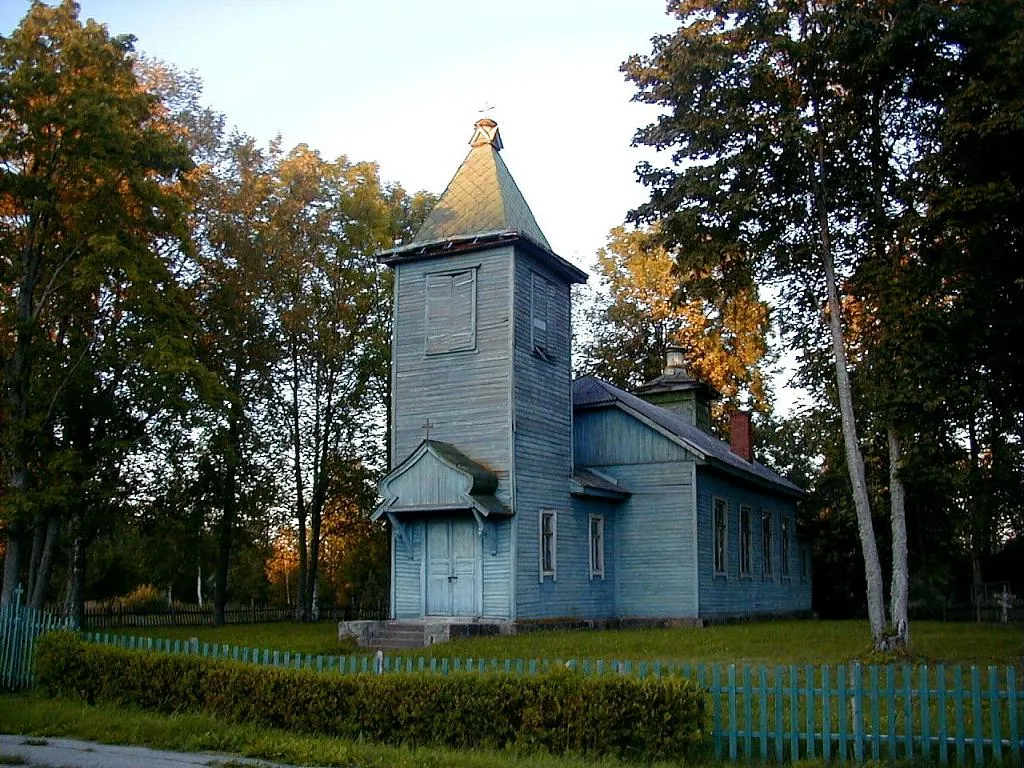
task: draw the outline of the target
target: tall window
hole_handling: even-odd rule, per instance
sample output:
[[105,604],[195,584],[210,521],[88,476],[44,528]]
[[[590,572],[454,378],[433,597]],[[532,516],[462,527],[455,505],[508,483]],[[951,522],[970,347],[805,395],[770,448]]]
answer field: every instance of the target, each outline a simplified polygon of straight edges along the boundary
[[589,519],[590,569],[590,578],[598,577],[604,579],[604,521],[602,516],[595,515],[591,515]]
[[772,561],[773,539],[772,516],[770,512],[762,510],[762,533],[763,555],[763,575],[766,577],[772,577]]
[[780,572],[782,577],[790,577],[790,536],[789,519],[784,516],[780,520],[781,528],[781,553]]
[[743,505],[740,509],[740,574],[746,576],[751,576],[752,554],[752,533],[751,508]]
[[727,563],[726,557],[727,549],[727,505],[724,499],[715,498],[713,502],[714,516],[714,566],[716,574],[725,574]]
[[426,354],[436,354],[475,349],[476,317],[476,269],[470,269],[465,271],[427,274],[426,279]]
[[551,351],[549,328],[549,310],[553,296],[553,287],[551,283],[538,273],[532,273],[531,288],[531,339],[532,351],[544,357],[550,357]]
[[543,510],[540,514],[540,579],[542,582],[547,575],[555,579],[556,575],[557,520],[555,511]]

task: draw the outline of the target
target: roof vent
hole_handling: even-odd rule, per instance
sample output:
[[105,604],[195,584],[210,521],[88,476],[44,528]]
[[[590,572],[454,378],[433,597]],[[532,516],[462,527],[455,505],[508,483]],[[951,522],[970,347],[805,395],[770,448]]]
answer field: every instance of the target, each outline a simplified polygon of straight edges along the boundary
[[474,148],[489,144],[493,146],[495,150],[500,151],[503,147],[496,121],[489,118],[482,118],[475,123],[475,129],[472,137],[469,143]]

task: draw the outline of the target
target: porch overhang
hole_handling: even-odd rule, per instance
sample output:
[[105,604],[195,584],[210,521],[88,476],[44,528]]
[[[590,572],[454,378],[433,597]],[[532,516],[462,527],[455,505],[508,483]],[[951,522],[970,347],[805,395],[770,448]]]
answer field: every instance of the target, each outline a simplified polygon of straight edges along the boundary
[[380,482],[380,493],[383,499],[370,518],[376,520],[385,515],[393,522],[414,518],[456,514],[461,512],[473,514],[481,525],[484,519],[510,517],[514,512],[495,496],[498,485],[498,477],[494,472],[464,454],[454,446],[438,441],[424,440],[407,458]]

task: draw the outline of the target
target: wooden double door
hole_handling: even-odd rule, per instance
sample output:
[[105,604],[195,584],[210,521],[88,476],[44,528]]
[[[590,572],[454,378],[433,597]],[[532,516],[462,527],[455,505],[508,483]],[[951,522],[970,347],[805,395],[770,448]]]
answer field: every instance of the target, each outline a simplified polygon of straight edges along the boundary
[[426,522],[426,614],[437,616],[477,616],[477,583],[479,547],[475,521],[471,518]]

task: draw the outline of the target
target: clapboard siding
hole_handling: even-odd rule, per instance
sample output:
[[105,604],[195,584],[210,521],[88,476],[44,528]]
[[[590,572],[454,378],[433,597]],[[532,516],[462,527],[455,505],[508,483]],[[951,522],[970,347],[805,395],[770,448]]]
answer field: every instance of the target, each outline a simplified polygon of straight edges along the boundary
[[512,580],[511,543],[512,523],[508,520],[497,523],[486,523],[482,544],[483,616],[489,618],[512,618],[511,591]]
[[582,467],[634,464],[688,460],[692,457],[686,450],[668,438],[615,406],[593,410],[587,410],[576,413],[574,432],[576,465]]
[[[519,250],[515,252],[513,366],[514,435],[517,532],[516,614],[519,619],[581,616],[583,596],[579,573],[587,580],[587,524],[575,516],[568,492],[571,464],[570,285],[533,258]],[[547,325],[548,360],[534,353],[531,329],[531,299],[534,272],[548,281],[551,291],[548,302]],[[539,582],[539,513],[544,508],[558,512],[557,545],[557,578]]]
[[428,450],[414,465],[400,475],[391,479],[388,484],[388,490],[402,500],[402,504],[408,506],[447,505],[465,503],[467,492],[472,483],[469,478],[452,470],[451,467],[441,461]]
[[392,533],[392,560],[394,587],[394,618],[410,618],[422,616],[422,579],[424,540],[424,522],[414,522],[407,525],[410,547],[405,545],[402,538],[396,533]]
[[617,585],[615,604],[617,616],[627,618],[676,618],[696,616],[696,601],[693,490],[693,462],[667,462],[642,465],[633,464],[596,467],[632,491],[632,497],[615,507],[615,513],[606,519],[612,521]]
[[[397,301],[393,351],[394,427],[393,467],[401,463],[425,437],[424,424],[430,419],[430,438],[454,444],[469,457],[493,470],[499,477],[497,496],[508,504],[512,499],[509,486],[511,414],[509,404],[509,388],[511,364],[508,341],[511,304],[508,291],[513,248],[503,247],[395,265]],[[443,354],[426,355],[426,276],[433,272],[476,268],[476,336],[474,350]]]
[[[702,468],[698,472],[698,531],[700,559],[700,615],[708,617],[798,612],[811,610],[811,579],[804,579],[801,567],[801,544],[796,535],[796,505],[792,500],[771,494]],[[714,571],[714,538],[712,500],[717,497],[727,502],[727,544],[726,575],[716,575]],[[740,508],[745,504],[752,510],[752,554],[751,573],[749,577],[740,575]],[[763,575],[762,512],[770,512],[772,528],[773,570],[771,577]],[[784,579],[781,574],[781,522],[782,517],[788,518],[791,534],[790,576]]]

